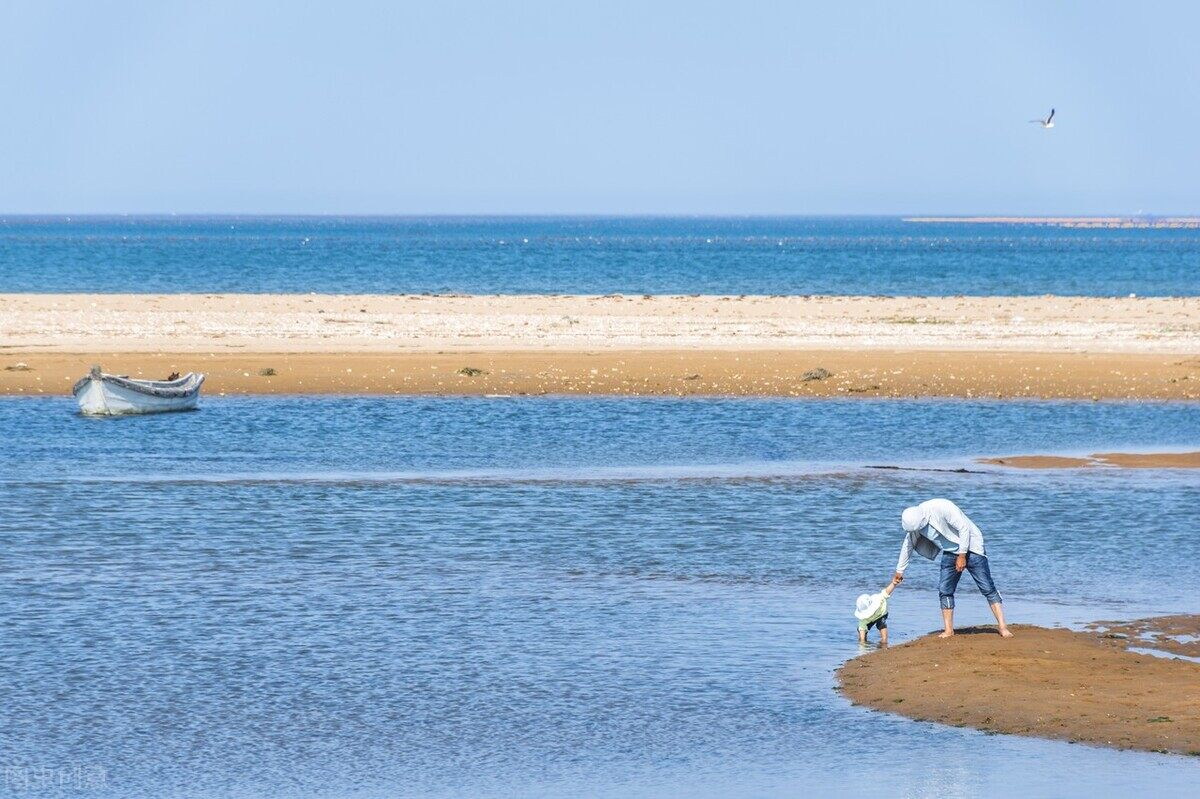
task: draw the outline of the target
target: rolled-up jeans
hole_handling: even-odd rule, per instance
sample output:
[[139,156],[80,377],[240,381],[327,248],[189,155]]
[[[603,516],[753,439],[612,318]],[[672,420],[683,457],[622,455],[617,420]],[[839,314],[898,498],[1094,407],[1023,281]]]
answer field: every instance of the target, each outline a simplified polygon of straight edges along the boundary
[[[965,572],[969,572],[979,589],[989,604],[1004,602],[1002,596],[996,588],[991,575],[987,557],[968,552]],[[942,552],[940,564],[939,597],[942,609],[953,609],[955,605],[954,596],[961,574],[955,567],[957,555],[953,552]]]

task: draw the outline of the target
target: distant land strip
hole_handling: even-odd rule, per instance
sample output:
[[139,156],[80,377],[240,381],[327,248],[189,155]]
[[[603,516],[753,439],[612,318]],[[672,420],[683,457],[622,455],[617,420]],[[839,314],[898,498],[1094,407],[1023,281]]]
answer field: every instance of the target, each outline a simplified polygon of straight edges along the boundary
[[1007,224],[1078,228],[1136,229],[1200,229],[1200,217],[1038,217],[1016,216],[979,216],[977,217],[908,217],[902,221],[915,223],[966,224]]

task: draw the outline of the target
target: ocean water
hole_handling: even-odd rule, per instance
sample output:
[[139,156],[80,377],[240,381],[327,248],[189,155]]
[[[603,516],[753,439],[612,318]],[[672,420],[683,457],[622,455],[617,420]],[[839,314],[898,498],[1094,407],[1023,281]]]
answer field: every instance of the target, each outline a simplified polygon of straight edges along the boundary
[[[107,420],[82,419],[68,399],[0,399],[0,680],[0,776],[6,795],[114,797],[697,796],[895,795],[921,797],[1190,795],[1200,775],[1200,758],[1113,751],[918,723],[853,707],[834,690],[833,669],[858,652],[851,612],[855,596],[889,580],[900,544],[899,512],[916,499],[951,496],[982,526],[1011,621],[1071,625],[1097,619],[1200,610],[1192,564],[1199,558],[1200,475],[1179,471],[1005,472],[972,463],[977,454],[1200,446],[1200,409],[1196,405],[1038,402],[341,398],[209,398],[197,413]],[[891,632],[901,642],[939,625],[934,566],[920,560],[892,599]],[[987,621],[986,605],[966,582],[958,598],[961,624]]]
[[375,218],[0,217],[0,292],[556,293],[944,295],[1200,295],[1200,230],[1093,230],[1004,225],[914,224],[891,218]]

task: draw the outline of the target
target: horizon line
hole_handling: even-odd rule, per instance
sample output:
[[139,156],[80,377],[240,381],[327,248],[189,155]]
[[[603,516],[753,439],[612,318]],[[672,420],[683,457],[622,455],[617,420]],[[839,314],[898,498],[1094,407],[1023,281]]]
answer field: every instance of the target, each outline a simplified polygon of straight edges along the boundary
[[920,221],[926,220],[995,219],[1147,219],[1199,218],[1200,212],[1182,211],[1160,212],[1056,212],[1034,213],[1003,212],[989,213],[965,212],[900,212],[890,213],[868,212],[822,212],[802,213],[780,212],[522,212],[290,212],[254,211],[96,211],[74,212],[0,211],[0,220],[12,218],[38,219],[189,218],[277,218],[310,219],[354,218],[373,219],[713,219],[832,219],[836,218],[889,219]]

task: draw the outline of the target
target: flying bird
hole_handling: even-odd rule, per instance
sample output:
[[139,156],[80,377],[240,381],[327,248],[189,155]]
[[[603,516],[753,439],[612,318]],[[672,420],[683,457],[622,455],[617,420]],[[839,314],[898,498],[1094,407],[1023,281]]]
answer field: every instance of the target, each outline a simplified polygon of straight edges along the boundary
[[1044,119],[1037,119],[1031,120],[1028,122],[1038,124],[1044,129],[1049,129],[1054,127],[1054,123],[1053,121],[1055,114],[1055,109],[1052,108],[1048,116]]

